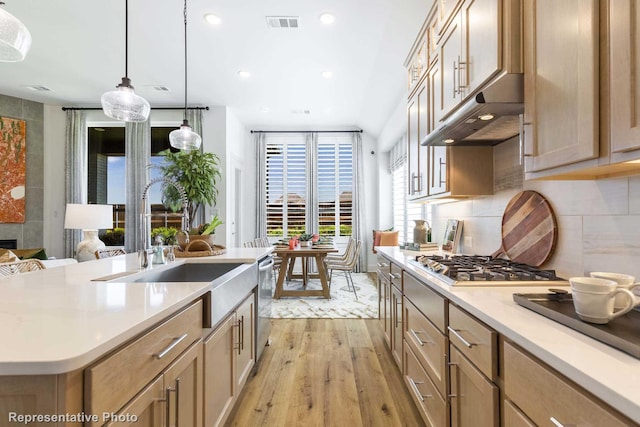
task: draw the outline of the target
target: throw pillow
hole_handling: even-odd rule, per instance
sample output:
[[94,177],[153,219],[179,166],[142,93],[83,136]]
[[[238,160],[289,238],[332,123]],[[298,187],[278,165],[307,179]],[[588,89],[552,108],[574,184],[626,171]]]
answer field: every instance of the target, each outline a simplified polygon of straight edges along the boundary
[[18,261],[18,257],[10,250],[4,249],[0,249],[0,263],[2,263],[13,262]]
[[[377,252],[375,249],[376,246],[389,246],[386,244],[382,244],[381,242],[381,238],[383,233],[392,232],[393,228],[392,226],[392,228],[385,230],[373,230],[373,240],[372,251],[375,255]],[[397,239],[397,233],[399,232],[395,232],[396,234],[396,241]]]

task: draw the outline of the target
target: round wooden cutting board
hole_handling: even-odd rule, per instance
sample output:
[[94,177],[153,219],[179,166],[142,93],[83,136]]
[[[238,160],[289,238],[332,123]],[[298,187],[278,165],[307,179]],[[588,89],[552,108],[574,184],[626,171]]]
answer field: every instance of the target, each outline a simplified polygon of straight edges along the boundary
[[522,191],[514,196],[508,204],[502,218],[502,248],[493,255],[503,253],[512,261],[538,267],[548,260],[555,248],[557,237],[557,224],[551,206],[543,196],[534,191]]

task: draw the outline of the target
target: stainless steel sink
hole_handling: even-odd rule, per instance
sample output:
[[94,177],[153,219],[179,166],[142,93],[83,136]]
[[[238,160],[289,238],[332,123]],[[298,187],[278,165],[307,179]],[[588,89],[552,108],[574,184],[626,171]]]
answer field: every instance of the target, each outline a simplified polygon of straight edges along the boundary
[[133,282],[211,282],[241,265],[240,263],[187,263],[172,268],[155,271],[146,272],[132,280],[122,279],[120,281]]

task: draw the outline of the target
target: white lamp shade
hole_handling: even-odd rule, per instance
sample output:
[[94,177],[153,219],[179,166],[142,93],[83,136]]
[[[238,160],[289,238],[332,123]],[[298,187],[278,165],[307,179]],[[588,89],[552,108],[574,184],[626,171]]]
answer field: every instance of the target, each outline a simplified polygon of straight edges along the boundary
[[170,145],[175,148],[183,150],[190,150],[199,149],[202,141],[201,137],[197,133],[193,132],[191,127],[186,120],[185,120],[179,129],[173,130],[169,135]]
[[65,222],[64,227],[68,229],[96,230],[101,229],[109,229],[113,227],[113,209],[112,205],[82,204],[66,204]]
[[150,104],[143,98],[134,92],[133,87],[129,86],[119,85],[116,90],[104,93],[101,98],[101,102],[104,113],[109,117],[116,120],[128,122],[144,122],[148,119],[150,112]]
[[30,48],[32,40],[30,33],[24,24],[8,12],[0,7],[0,62],[16,62],[24,60]]

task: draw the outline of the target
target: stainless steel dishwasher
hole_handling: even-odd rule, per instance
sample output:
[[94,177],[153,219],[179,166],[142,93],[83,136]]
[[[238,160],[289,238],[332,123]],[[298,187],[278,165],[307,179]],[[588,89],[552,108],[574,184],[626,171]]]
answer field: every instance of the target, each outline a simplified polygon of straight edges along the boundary
[[273,275],[273,270],[274,262],[273,257],[270,255],[261,259],[258,266],[258,278],[257,307],[258,311],[257,320],[257,329],[256,360],[259,360],[266,345],[268,345],[271,326],[270,317],[271,319],[271,310],[273,294],[273,286],[274,282]]

